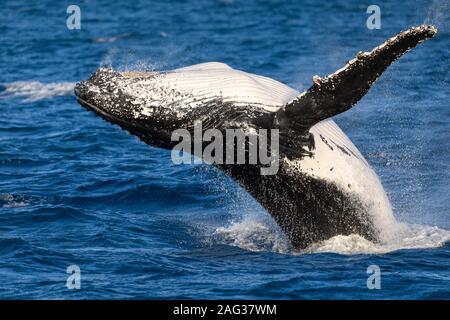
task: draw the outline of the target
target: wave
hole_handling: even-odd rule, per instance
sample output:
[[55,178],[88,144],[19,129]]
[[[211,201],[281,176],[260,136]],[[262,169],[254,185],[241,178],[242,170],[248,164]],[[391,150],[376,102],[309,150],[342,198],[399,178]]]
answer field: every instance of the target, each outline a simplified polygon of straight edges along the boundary
[[37,81],[17,81],[9,83],[3,83],[0,85],[4,88],[0,93],[0,97],[4,98],[17,97],[22,98],[24,102],[32,102],[44,99],[60,96],[67,96],[72,95],[75,84],[74,82],[64,82],[44,83]]
[[133,33],[129,32],[125,33],[119,34],[115,36],[105,37],[99,37],[93,38],[93,42],[98,43],[112,43],[124,38],[127,38],[133,35]]
[[369,241],[357,234],[345,235],[338,235],[327,240],[314,244],[303,250],[295,250],[290,244],[288,239],[280,229],[274,227],[272,223],[268,222],[256,217],[251,216],[249,217],[244,217],[239,221],[235,221],[226,226],[222,227],[216,228],[215,235],[222,242],[228,245],[235,246],[245,250],[254,251],[270,251],[287,254],[334,253],[346,255],[365,254],[382,254],[404,249],[415,249],[434,248],[442,246],[450,241],[450,231],[436,227],[416,224],[398,223],[398,231],[395,236],[390,238],[388,242],[380,243],[374,243]]

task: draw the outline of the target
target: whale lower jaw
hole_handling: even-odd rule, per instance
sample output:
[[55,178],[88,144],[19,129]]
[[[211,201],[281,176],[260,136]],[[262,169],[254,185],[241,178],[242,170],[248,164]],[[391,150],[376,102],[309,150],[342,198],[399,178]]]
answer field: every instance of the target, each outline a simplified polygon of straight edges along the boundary
[[123,130],[128,132],[137,137],[142,141],[147,144],[152,146],[164,148],[168,148],[172,146],[167,143],[167,139],[161,138],[163,137],[170,136],[170,131],[167,131],[155,128],[154,126],[144,126],[138,123],[131,121],[122,119],[106,111],[100,107],[90,103],[81,98],[77,95],[77,102],[83,107],[87,110],[92,112],[94,115],[99,117],[113,125],[117,125]]

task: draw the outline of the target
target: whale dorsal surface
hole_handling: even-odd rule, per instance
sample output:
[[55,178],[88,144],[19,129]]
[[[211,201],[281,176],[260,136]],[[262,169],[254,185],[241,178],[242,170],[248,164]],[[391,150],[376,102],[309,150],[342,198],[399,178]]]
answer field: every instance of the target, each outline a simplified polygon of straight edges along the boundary
[[[150,101],[150,108],[159,103],[168,105],[172,102],[171,98],[179,102],[176,106],[171,107],[172,110],[178,107],[188,113],[189,109],[205,105],[210,101],[219,98],[224,102],[228,102],[234,106],[254,106],[268,112],[274,112],[297,96],[299,92],[280,82],[269,78],[234,69],[224,63],[208,62],[177,69],[168,72],[152,73],[124,73],[124,77],[133,80],[140,79],[140,81],[130,81],[128,85],[122,87],[125,94],[139,96],[144,101]],[[148,87],[156,87],[149,91]]]
[[351,108],[366,94],[375,81],[391,63],[422,41],[432,37],[436,32],[435,27],[423,25],[401,32],[369,52],[360,52],[342,68],[324,78],[314,76],[312,86],[304,92],[300,93],[286,85],[269,78],[234,69],[225,64],[217,62],[204,63],[169,71],[149,72],[118,72],[110,69],[100,68],[87,80],[76,84],[75,93],[80,104],[110,122],[118,125],[154,147],[171,148],[175,145],[170,134],[175,130],[181,128],[192,131],[197,120],[203,123],[203,130],[213,128],[222,131],[238,128],[250,132],[261,129],[278,129],[280,137],[279,169],[275,175],[260,175],[260,166],[249,163],[217,165],[244,188],[266,209],[285,232],[295,248],[307,248],[310,244],[338,235],[358,234],[372,241],[384,241],[390,236],[385,230],[391,231],[395,221],[388,199],[378,178],[363,156],[344,133],[330,118]]

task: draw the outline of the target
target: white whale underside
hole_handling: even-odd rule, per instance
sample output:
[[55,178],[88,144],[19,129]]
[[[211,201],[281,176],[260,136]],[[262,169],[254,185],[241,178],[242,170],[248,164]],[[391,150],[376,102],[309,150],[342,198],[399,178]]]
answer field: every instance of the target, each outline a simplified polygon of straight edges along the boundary
[[[176,104],[177,111],[181,114],[219,96],[223,101],[230,102],[234,105],[253,106],[268,112],[274,112],[299,95],[299,92],[282,83],[269,78],[233,69],[226,64],[214,62],[209,62],[178,69],[134,82],[125,83],[121,89],[136,99],[133,103],[141,105],[143,115],[152,114],[154,106],[162,106],[170,104],[172,109]],[[334,183],[344,190],[357,196],[366,206],[373,217],[373,221],[381,233],[381,239],[388,241],[393,227],[396,223],[394,219],[389,201],[376,174],[355,146],[332,119],[327,119],[316,124],[310,130],[315,139],[315,148],[313,156],[290,162],[292,168],[308,175]],[[129,72],[123,74],[126,78],[141,77],[141,74]],[[382,234],[383,230],[390,230],[389,234]],[[158,88],[158,90],[149,90],[149,88]],[[289,159],[279,159],[284,162]]]

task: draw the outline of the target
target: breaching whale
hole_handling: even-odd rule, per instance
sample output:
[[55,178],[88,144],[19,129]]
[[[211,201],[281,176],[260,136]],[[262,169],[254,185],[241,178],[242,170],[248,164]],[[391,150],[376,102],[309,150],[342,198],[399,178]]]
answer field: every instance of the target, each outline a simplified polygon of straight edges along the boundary
[[182,127],[192,132],[196,121],[202,121],[203,129],[214,128],[223,131],[232,128],[240,128],[247,131],[258,129],[278,129],[280,138],[279,169],[275,175],[261,175],[257,164],[222,164],[218,166],[250,193],[270,214],[287,235],[295,248],[306,248],[312,243],[328,239],[336,235],[357,234],[371,241],[383,241],[388,235],[383,233],[383,224],[395,222],[389,201],[377,176],[362,155],[349,139],[330,118],[351,108],[366,94],[374,82],[390,64],[419,43],[434,36],[437,31],[433,26],[423,25],[400,32],[369,52],[360,52],[342,68],[323,78],[315,76],[311,87],[302,94],[284,84],[269,78],[233,69],[226,64],[214,62],[200,64],[165,72],[118,72],[108,68],[99,68],[88,80],[77,83],[75,93],[80,104],[106,120],[123,128],[150,145],[170,149],[177,143],[171,140],[171,132]]

